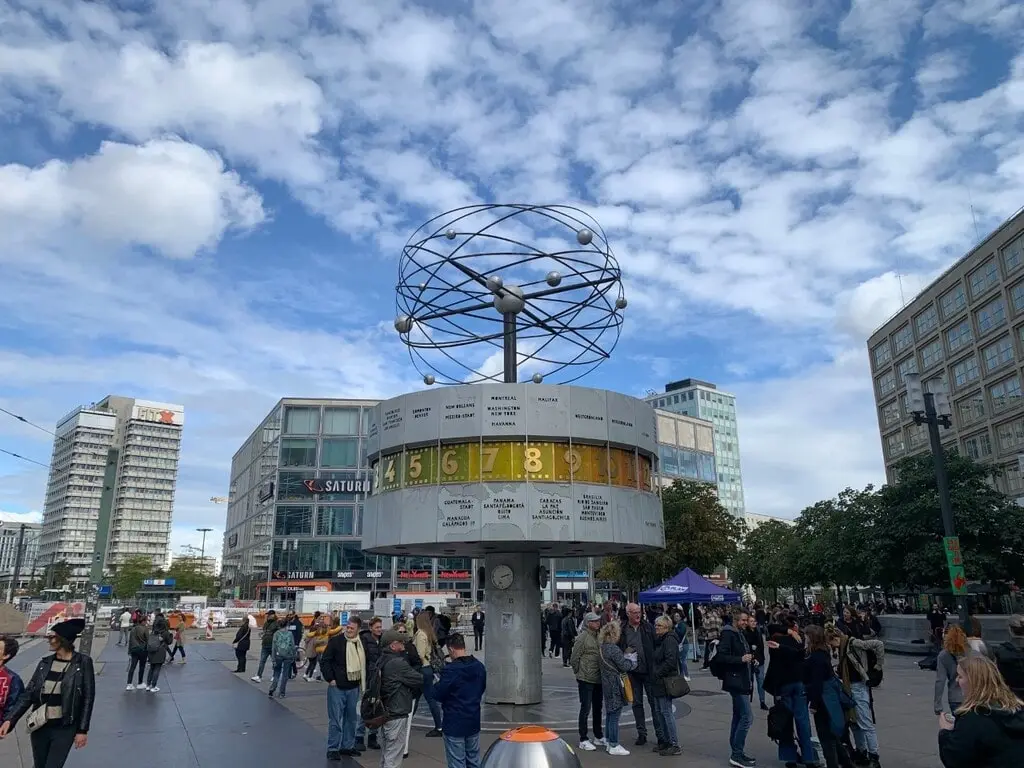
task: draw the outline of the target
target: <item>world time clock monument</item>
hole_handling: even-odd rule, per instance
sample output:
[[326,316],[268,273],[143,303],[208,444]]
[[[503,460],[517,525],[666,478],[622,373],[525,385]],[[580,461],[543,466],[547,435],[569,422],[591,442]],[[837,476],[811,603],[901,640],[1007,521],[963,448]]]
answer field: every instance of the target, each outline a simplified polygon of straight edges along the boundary
[[[661,503],[654,486],[656,443],[654,410],[644,401],[623,394],[569,384],[597,367],[616,345],[626,305],[619,268],[597,223],[580,210],[564,206],[490,205],[456,209],[433,219],[416,231],[404,248],[399,270],[396,328],[427,385],[446,385],[393,398],[372,409],[367,456],[374,473],[374,489],[364,506],[363,549],[393,556],[483,557],[485,572],[487,703],[533,705],[541,700],[541,590],[547,577],[540,559],[640,553],[665,546]],[[520,369],[528,381],[518,383]]]

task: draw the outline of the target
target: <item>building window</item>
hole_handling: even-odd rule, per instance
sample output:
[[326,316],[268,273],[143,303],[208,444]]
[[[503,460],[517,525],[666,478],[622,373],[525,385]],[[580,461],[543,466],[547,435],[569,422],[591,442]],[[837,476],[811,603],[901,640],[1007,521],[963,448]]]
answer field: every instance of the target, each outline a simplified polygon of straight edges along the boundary
[[1013,272],[1021,266],[1024,261],[1024,233],[1019,235],[1002,249],[1004,267],[1007,273]]
[[884,396],[892,392],[896,389],[896,382],[895,375],[891,370],[880,377],[877,380],[878,391],[880,396]]
[[997,284],[999,280],[999,274],[997,265],[995,260],[991,260],[968,276],[971,298],[977,298]]
[[359,435],[359,408],[337,408],[329,407],[324,409],[323,434],[328,435]]
[[901,361],[897,364],[898,380],[901,385],[904,383],[907,375],[918,373],[917,363],[915,355]]
[[320,506],[318,510],[317,523],[317,536],[351,536],[355,534],[356,525],[355,521],[356,515],[354,506]]
[[971,343],[972,335],[969,320],[965,320],[954,327],[948,330],[946,334],[950,354]]
[[953,366],[954,386],[960,388],[978,379],[980,375],[980,373],[977,357],[973,355]]
[[280,472],[277,490],[277,498],[282,501],[291,500],[305,500],[309,498],[310,494],[303,481],[309,478],[310,474],[299,472]]
[[964,439],[964,448],[966,455],[973,459],[978,460],[992,455],[992,448],[991,441],[987,433],[983,433]]
[[1014,353],[1012,340],[1008,336],[998,341],[985,347],[983,351],[983,356],[985,363],[986,372],[992,372],[1012,362],[1014,358]]
[[910,449],[914,449],[924,444],[927,438],[927,430],[924,424],[920,425],[913,425],[908,428],[908,444]]
[[996,429],[997,440],[1000,452],[1010,452],[1024,444],[1024,420],[1018,419],[997,426]]
[[909,418],[911,414],[908,411],[908,397],[906,391],[899,396],[899,407],[903,418]]
[[358,438],[324,438],[322,448],[320,466],[325,467],[358,467]]
[[900,421],[900,410],[896,400],[887,404],[882,407],[882,422],[884,428]]
[[1021,394],[1021,385],[1019,375],[1015,375],[993,385],[989,389],[989,393],[991,400],[991,405],[993,414],[1005,411],[1014,407],[1020,402]]
[[938,314],[934,305],[931,305],[923,312],[916,316],[915,321],[916,330],[919,338],[924,338],[938,327]]
[[909,323],[894,333],[893,344],[896,354],[911,346],[913,342],[913,333]]
[[949,320],[967,307],[966,298],[963,286],[959,284],[953,288],[941,297],[940,303],[943,319]]
[[285,536],[312,535],[312,528],[313,510],[312,506],[278,506],[275,515],[275,536]]
[[1006,480],[1007,493],[1018,495],[1021,490],[1024,489],[1024,474],[1022,474],[1019,464],[1015,462],[1004,467],[1004,476]]
[[320,409],[311,407],[285,407],[285,434],[296,435],[313,435],[318,434]]
[[931,393],[933,394],[943,392],[948,393],[949,389],[947,376],[945,371],[938,376],[932,378],[924,382],[923,388],[925,392]]
[[941,362],[944,356],[942,344],[940,340],[936,340],[923,347],[921,351],[923,367],[926,370]]
[[958,401],[956,405],[958,420],[961,426],[966,426],[984,418],[984,399],[980,394],[976,394],[962,400]]
[[1024,310],[1024,282],[1019,282],[1010,289],[1012,307],[1015,315]]
[[979,331],[982,334],[1003,324],[1006,319],[1005,304],[1001,297],[992,301],[977,311],[977,320]]
[[281,440],[280,457],[280,467],[316,467],[316,438],[285,438]]
[[887,456],[893,457],[903,453],[905,449],[905,445],[902,431],[898,431],[885,437],[885,448]]

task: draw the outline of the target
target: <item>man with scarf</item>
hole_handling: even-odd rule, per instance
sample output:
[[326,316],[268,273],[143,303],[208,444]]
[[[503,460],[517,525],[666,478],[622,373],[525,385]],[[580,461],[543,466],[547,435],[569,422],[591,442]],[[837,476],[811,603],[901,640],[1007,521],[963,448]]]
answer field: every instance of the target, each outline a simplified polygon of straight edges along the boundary
[[366,686],[367,665],[364,641],[360,638],[361,620],[358,616],[351,616],[344,632],[331,638],[322,656],[321,665],[323,679],[328,683],[327,699],[328,723],[327,760],[340,761],[343,756],[358,756],[360,752],[355,738],[360,716],[359,707],[361,696]]

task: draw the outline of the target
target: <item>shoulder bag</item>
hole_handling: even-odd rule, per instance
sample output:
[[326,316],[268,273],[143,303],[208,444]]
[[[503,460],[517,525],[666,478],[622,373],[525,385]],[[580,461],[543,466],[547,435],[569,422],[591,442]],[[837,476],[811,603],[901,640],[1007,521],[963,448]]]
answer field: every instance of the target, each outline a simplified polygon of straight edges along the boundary
[[623,696],[624,703],[631,704],[634,702],[634,694],[631,682],[627,673],[619,672],[617,668],[608,663],[603,654],[603,648],[599,653],[603,663],[610,669],[618,674]]

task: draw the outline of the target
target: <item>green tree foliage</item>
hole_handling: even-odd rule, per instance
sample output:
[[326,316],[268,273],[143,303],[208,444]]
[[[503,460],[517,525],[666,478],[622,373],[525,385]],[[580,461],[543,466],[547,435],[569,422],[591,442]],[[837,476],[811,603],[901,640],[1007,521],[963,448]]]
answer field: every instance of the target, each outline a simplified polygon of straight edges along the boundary
[[770,520],[749,531],[743,539],[742,547],[732,561],[729,568],[730,576],[735,584],[750,584],[759,590],[776,590],[800,585],[798,570],[800,550],[793,526],[776,520]]
[[114,594],[117,598],[127,601],[132,600],[141,589],[145,579],[160,577],[160,570],[154,568],[151,559],[143,556],[130,557],[116,569],[111,582]]
[[661,583],[687,566],[699,573],[710,573],[718,566],[728,564],[736,555],[739,543],[745,531],[745,524],[726,510],[721,504],[712,486],[704,482],[678,480],[662,491],[666,546],[662,551],[640,555],[623,555],[606,558],[601,567],[600,577],[625,585],[633,592]]
[[175,588],[180,591],[185,591],[195,595],[212,596],[215,590],[215,579],[211,574],[202,572],[200,557],[176,557],[166,573],[166,577],[175,579]]
[[874,584],[876,559],[870,546],[875,522],[878,515],[878,496],[870,484],[861,492],[848,487],[834,499],[819,502],[803,510],[797,521],[794,533],[798,541],[793,577],[799,586],[836,584],[841,585]]
[[59,589],[66,585],[70,584],[72,577],[72,569],[68,562],[62,560],[46,566],[44,569],[43,582],[44,588]]

